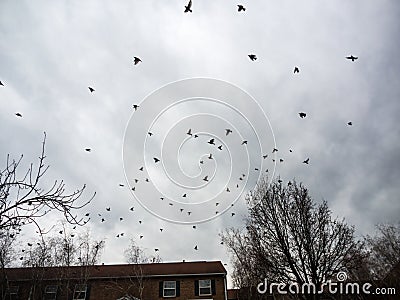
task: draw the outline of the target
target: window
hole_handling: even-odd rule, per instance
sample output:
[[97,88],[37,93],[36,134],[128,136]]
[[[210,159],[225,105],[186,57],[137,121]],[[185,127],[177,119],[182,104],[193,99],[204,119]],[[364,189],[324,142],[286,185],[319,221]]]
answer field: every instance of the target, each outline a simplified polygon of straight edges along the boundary
[[211,295],[211,280],[209,279],[205,279],[207,280],[199,280],[199,294],[200,296],[205,295]]
[[73,300],[84,300],[86,299],[87,289],[87,285],[83,284],[76,284],[75,287],[74,293]]
[[19,287],[17,286],[10,286],[7,290],[6,295],[6,299],[14,300],[18,299],[18,295]]
[[46,300],[56,300],[58,287],[57,285],[47,285],[45,288],[44,296],[43,299]]
[[163,284],[163,297],[175,297],[176,295],[176,281],[164,281]]

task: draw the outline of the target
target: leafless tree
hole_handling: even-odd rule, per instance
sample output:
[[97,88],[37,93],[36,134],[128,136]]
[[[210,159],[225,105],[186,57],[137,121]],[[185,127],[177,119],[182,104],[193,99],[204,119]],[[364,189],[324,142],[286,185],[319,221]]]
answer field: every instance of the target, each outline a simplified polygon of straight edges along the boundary
[[32,162],[27,170],[20,175],[20,168],[23,157],[22,154],[18,160],[11,159],[7,154],[6,165],[4,169],[0,169],[0,229],[13,228],[15,229],[22,225],[32,223],[38,225],[37,220],[51,211],[55,210],[61,212],[69,223],[79,225],[83,225],[85,221],[76,215],[75,211],[89,204],[95,195],[95,193],[86,201],[78,204],[78,200],[82,195],[85,189],[85,185],[81,188],[71,193],[67,193],[64,181],[55,180],[52,186],[48,188],[43,188],[42,185],[43,178],[47,171],[49,166],[45,164],[45,149],[46,133],[42,143],[42,148],[37,167],[35,168]]
[[384,278],[389,271],[396,265],[400,262],[400,223],[396,224],[380,224],[376,225],[377,233],[373,236],[366,235],[365,241],[370,254],[369,256],[369,260],[371,275],[373,279],[380,279]]
[[[326,200],[319,204],[313,201],[305,187],[295,181],[285,184],[278,180],[269,183],[265,177],[247,198],[249,214],[246,220],[246,228],[241,230],[237,229],[228,229],[221,234],[222,240],[232,255],[234,271],[234,283],[242,287],[254,287],[265,279],[270,282],[287,283],[285,284],[296,283],[300,285],[304,283],[312,283],[318,288],[328,279],[332,278],[340,271],[350,271],[359,264],[358,255],[362,247],[362,243],[355,240],[353,227],[347,225],[344,220],[332,219]],[[300,295],[305,299],[318,299],[319,295]]]

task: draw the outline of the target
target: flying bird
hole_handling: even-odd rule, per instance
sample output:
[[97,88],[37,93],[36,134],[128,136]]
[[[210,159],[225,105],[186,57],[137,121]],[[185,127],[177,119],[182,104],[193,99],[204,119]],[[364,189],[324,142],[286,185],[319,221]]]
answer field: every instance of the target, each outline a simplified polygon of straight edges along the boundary
[[186,198],[187,194],[186,196],[186,193],[181,196],[185,198]]
[[89,86],[88,88],[92,94],[95,90],[95,89]]
[[121,217],[118,219],[121,221],[123,221],[123,218]]
[[192,136],[191,130],[190,128],[186,134]]
[[158,158],[154,157],[153,158],[154,162],[157,163],[160,161]]
[[232,217],[236,215],[235,214],[233,211],[231,214]]
[[138,57],[135,56],[134,59],[134,65],[136,65],[141,62],[143,61]]
[[139,108],[139,105],[135,104],[134,103],[133,107],[135,111]]
[[196,225],[193,225],[192,228],[195,229],[196,229]]
[[156,253],[158,251],[160,250],[157,248],[154,249]]
[[143,166],[138,169],[141,171],[143,171]]
[[243,140],[245,141],[242,141],[241,145],[242,145],[246,144],[247,146],[247,140]]
[[229,186],[228,188],[227,186],[226,192],[230,192]]
[[22,117],[22,114],[18,112],[14,114],[18,117]]
[[211,152],[210,155],[209,154],[208,159],[213,159]]
[[263,154],[263,159],[266,159],[268,156],[268,154],[264,155]]
[[194,250],[198,250],[198,246],[196,245],[194,248]]
[[278,149],[274,148],[273,149],[272,153],[274,153],[278,151]]
[[219,145],[217,148],[222,151],[222,145]]
[[352,61],[353,62],[359,58],[352,55],[349,56],[347,56],[346,59],[348,59]]
[[188,0],[190,1],[188,3],[185,7],[184,13],[191,12],[192,14],[192,8],[191,10],[192,6],[192,0]]
[[307,158],[307,159],[303,161],[303,163],[308,164],[309,164],[309,158]]
[[244,11],[247,9],[242,5],[241,4],[237,5],[238,7],[238,12]]
[[111,208],[109,207],[105,209],[108,211],[110,211]]
[[211,139],[207,142],[210,143],[208,144],[215,145],[214,140],[215,139]]
[[86,153],[87,152],[91,152],[91,149],[89,148],[85,148]]
[[123,186],[125,185],[120,183],[119,186],[121,187],[125,187]]
[[130,210],[133,211],[134,211],[134,207],[131,207]]
[[102,217],[101,222],[104,222],[106,220],[103,218]]
[[5,85],[0,81],[0,85],[3,86]]
[[202,160],[201,159],[200,164],[204,164],[204,161]]
[[232,130],[228,128],[229,129],[225,129],[226,131],[226,136],[230,134],[231,132],[232,134]]
[[300,118],[305,118],[306,117],[306,113],[302,112],[299,113]]
[[254,54],[249,54],[248,57],[249,57],[251,61],[253,61],[257,60],[257,56]]
[[152,132],[148,132],[148,135],[151,136],[154,134]]
[[352,122],[351,121],[347,123],[349,126],[352,126]]
[[299,73],[299,68],[297,67],[294,68],[294,73]]
[[208,182],[208,176],[206,176],[203,178],[203,182],[204,181]]

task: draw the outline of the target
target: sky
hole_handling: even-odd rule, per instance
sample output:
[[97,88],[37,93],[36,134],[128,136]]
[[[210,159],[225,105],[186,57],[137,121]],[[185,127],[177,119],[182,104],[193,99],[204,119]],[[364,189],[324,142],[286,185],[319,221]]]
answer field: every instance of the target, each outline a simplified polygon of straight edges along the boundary
[[[229,255],[217,236],[225,227],[243,227],[246,214],[245,196],[264,174],[287,181],[295,179],[307,187],[315,201],[327,200],[333,215],[355,226],[357,237],[372,233],[376,223],[400,221],[400,129],[398,118],[400,111],[400,62],[399,58],[400,4],[398,0],[276,1],[241,1],[247,11],[238,13],[236,1],[211,0],[193,1],[192,13],[184,13],[185,0],[82,1],[20,1],[2,0],[0,4],[0,80],[4,86],[0,86],[0,166],[4,168],[7,154],[16,158],[24,154],[23,166],[36,161],[46,132],[46,162],[50,167],[43,182],[46,187],[57,179],[64,179],[68,192],[87,185],[82,201],[96,192],[95,198],[80,214],[90,213],[91,218],[87,225],[94,238],[105,239],[106,244],[101,261],[107,264],[124,263],[123,252],[132,238],[151,255],[157,247],[163,261],[222,260],[229,272]],[[41,221],[42,226],[58,231],[62,216],[52,215]],[[21,238],[30,241],[34,229],[26,228]],[[359,57],[353,62],[345,58],[350,55]],[[258,60],[250,61],[248,54],[255,54]],[[136,65],[132,62],[135,56],[142,60]],[[299,112],[306,112],[306,118],[299,118]],[[231,128],[233,132],[226,136],[225,128]],[[115,238],[122,231],[125,237]],[[213,137],[215,145],[207,143]],[[293,73],[296,65],[300,73]],[[302,163],[309,157],[309,165]]]

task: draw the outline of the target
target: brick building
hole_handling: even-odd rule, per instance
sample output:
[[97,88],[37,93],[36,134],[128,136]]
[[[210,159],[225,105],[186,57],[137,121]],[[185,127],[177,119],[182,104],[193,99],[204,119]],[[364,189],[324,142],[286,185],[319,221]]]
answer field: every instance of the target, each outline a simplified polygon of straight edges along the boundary
[[226,270],[219,261],[203,261],[197,262],[109,265],[58,267],[30,268],[7,268],[0,276],[2,280],[1,292],[4,299],[10,300],[25,299],[34,300],[38,299],[53,300],[63,299],[68,300],[125,300],[186,299],[202,299],[227,300]]

